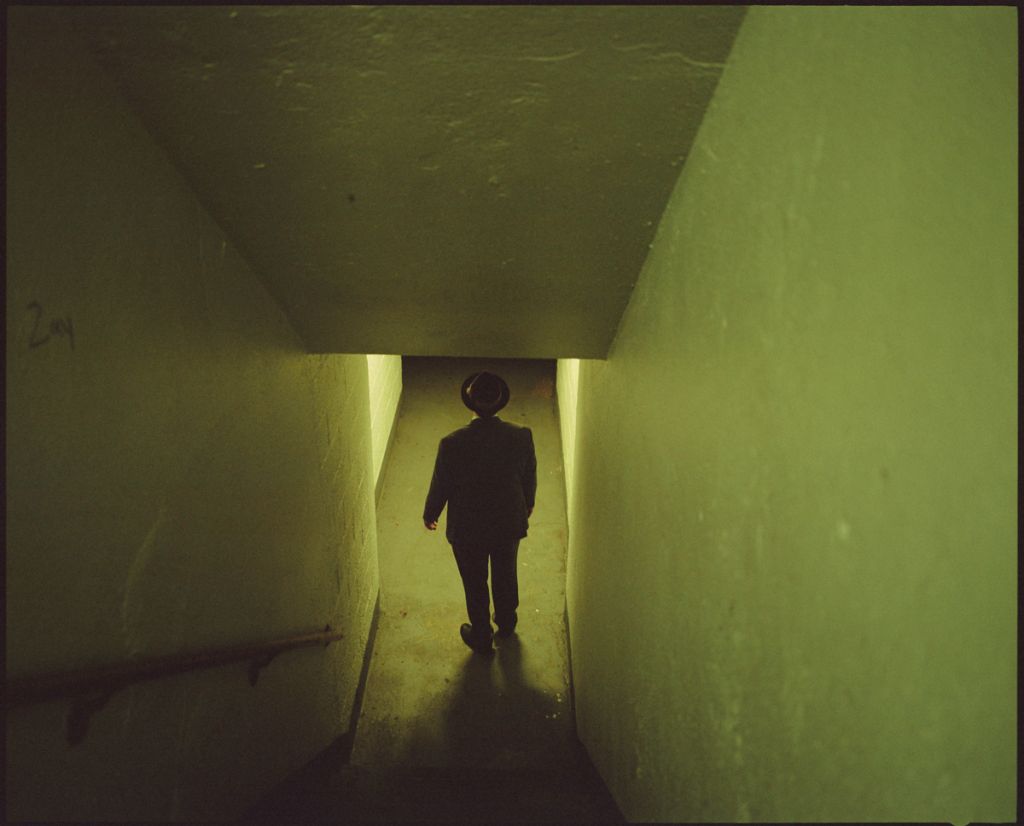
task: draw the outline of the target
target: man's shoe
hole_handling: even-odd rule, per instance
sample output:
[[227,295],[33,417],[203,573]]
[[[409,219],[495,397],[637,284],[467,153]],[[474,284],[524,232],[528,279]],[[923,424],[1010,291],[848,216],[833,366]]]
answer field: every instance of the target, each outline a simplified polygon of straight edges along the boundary
[[498,626],[496,634],[501,637],[508,637],[514,634],[517,623],[517,616],[514,611],[511,625],[506,627],[497,622],[496,616],[492,614],[492,618],[497,626]]
[[465,623],[460,626],[460,634],[465,644],[473,650],[479,653],[488,653],[492,651],[492,639],[489,635],[486,640],[482,642],[478,638],[474,637],[472,625]]

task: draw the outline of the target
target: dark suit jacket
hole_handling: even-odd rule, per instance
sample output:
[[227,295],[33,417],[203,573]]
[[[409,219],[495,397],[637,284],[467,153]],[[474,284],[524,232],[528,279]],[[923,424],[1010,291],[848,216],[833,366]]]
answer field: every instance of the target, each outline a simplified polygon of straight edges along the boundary
[[424,523],[436,522],[447,502],[448,512],[446,536],[451,543],[491,539],[515,539],[527,536],[528,512],[534,507],[536,487],[536,460],[531,430],[493,417],[473,419],[470,424],[453,432],[441,440],[423,515]]

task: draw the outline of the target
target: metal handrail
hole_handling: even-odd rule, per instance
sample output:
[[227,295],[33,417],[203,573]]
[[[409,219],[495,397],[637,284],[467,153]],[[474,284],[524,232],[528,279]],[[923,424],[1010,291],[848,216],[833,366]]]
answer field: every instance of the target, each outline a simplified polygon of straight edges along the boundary
[[320,644],[325,646],[343,637],[342,633],[332,632],[329,624],[321,631],[265,642],[172,655],[74,671],[19,678],[7,681],[5,688],[5,700],[7,708],[44,702],[65,697],[75,698],[68,719],[68,740],[72,745],[84,738],[90,716],[102,707],[117,690],[136,683],[197,670],[216,667],[236,662],[249,662],[249,684],[255,686],[261,669],[267,666],[273,658],[283,651]]

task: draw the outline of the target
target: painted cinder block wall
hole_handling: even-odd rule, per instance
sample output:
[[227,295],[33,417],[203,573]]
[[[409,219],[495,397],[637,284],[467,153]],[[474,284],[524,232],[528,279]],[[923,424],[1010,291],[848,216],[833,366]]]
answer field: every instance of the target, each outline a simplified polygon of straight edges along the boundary
[[84,743],[71,747],[65,742],[66,701],[9,710],[6,716],[6,816],[14,821],[231,819],[346,730],[378,586],[366,357],[359,355],[309,356],[264,288],[52,9],[11,8],[8,13],[6,673],[11,678],[279,638],[331,626],[346,635],[339,643],[282,654],[263,670],[254,689],[242,664],[145,683],[119,692],[93,717]]
[[680,821],[1010,821],[1015,820],[1017,512],[1017,68],[1015,10],[1006,8],[754,8],[748,13],[607,359],[581,362],[567,587],[579,734],[628,819]]

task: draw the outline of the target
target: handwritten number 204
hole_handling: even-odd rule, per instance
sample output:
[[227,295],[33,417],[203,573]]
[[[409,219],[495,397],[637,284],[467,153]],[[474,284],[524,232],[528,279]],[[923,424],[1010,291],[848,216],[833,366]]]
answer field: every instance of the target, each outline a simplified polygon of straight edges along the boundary
[[74,334],[71,316],[51,319],[48,325],[43,322],[43,309],[38,302],[33,301],[27,305],[27,309],[35,312],[35,319],[29,339],[30,348],[38,347],[48,342],[52,336],[67,336],[72,350],[74,349]]

